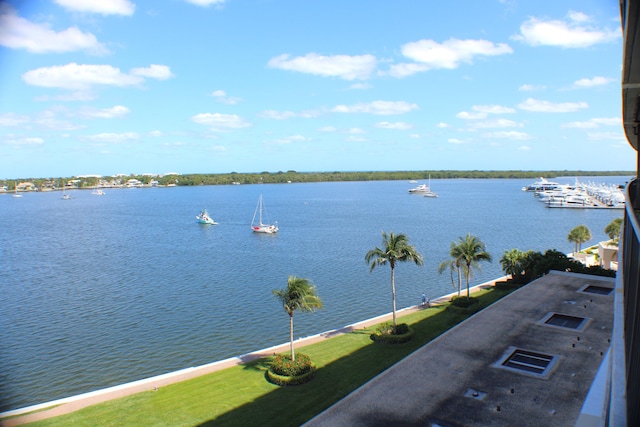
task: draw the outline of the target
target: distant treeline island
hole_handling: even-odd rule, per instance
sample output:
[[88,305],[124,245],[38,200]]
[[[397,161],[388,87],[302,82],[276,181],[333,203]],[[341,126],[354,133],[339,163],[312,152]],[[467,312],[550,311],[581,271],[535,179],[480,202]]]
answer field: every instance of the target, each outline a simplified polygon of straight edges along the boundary
[[142,186],[183,186],[276,183],[293,183],[391,180],[461,179],[509,179],[528,178],[535,179],[542,177],[549,179],[566,176],[635,176],[635,171],[593,171],[571,170],[530,171],[510,170],[497,170],[493,171],[471,170],[462,171],[456,170],[396,171],[328,172],[299,172],[291,170],[286,172],[239,173],[235,172],[218,174],[180,174],[174,173],[153,175],[153,174],[101,176],[86,176],[35,178],[20,178],[0,180],[0,186],[7,190],[13,190],[15,186],[27,182],[37,189],[58,189],[64,186],[78,188],[90,188],[98,186],[125,186],[127,182],[135,182]]

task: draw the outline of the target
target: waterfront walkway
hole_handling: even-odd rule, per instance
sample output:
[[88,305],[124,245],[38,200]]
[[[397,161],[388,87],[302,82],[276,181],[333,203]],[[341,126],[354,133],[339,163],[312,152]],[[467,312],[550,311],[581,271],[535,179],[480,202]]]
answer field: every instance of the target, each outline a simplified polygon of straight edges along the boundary
[[[290,343],[282,344],[209,364],[189,368],[87,393],[1,413],[0,418],[9,417],[14,417],[0,422],[1,427],[11,427],[33,422],[70,413],[92,405],[142,392],[157,390],[158,388],[183,381],[242,364],[279,353],[288,352]],[[357,330],[365,329],[369,327],[392,319],[392,312],[337,329],[302,338],[295,341],[296,348],[308,345]],[[426,308],[419,305],[397,310],[397,316],[401,317]],[[472,292],[493,286],[495,282],[505,278],[499,278],[470,288]],[[437,305],[447,301],[457,293],[452,293],[431,301],[431,306]]]

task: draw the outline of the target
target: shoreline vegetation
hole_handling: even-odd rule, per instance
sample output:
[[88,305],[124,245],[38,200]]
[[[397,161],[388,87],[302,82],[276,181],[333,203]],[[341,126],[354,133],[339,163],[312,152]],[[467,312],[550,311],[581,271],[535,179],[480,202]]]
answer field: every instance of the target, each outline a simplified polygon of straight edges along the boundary
[[[185,374],[169,380],[171,373],[136,382],[4,413],[0,423],[4,427],[26,424],[37,426],[68,426],[118,425],[122,426],[163,425],[170,419],[172,425],[230,426],[241,425],[301,425],[405,357],[470,317],[474,313],[464,313],[448,309],[454,292],[432,301],[429,307],[415,306],[400,310],[397,315],[415,331],[412,341],[397,345],[379,345],[369,338],[377,326],[389,320],[392,313],[386,314],[333,331],[298,339],[296,344],[312,357],[317,367],[317,374],[313,381],[299,386],[280,387],[266,381],[265,376],[272,358],[277,354],[286,353],[288,343],[229,359],[212,369],[196,372],[190,367]],[[472,287],[472,293],[479,301],[479,309],[487,307],[510,293],[516,288],[504,289],[493,285],[504,277]],[[297,408],[293,412],[282,408]]]
[[401,180],[454,179],[537,179],[541,177],[550,178],[580,176],[635,176],[635,171],[598,171],[564,170],[531,171],[511,170],[441,170],[407,171],[315,172],[299,172],[291,170],[284,172],[239,173],[235,172],[215,174],[179,174],[175,173],[159,174],[121,174],[109,176],[92,175],[65,177],[15,178],[0,180],[0,191],[13,191],[17,184],[27,182],[33,185],[24,189],[35,188],[42,190],[60,190],[64,186],[69,189],[87,189],[99,186],[107,188],[125,186],[127,181],[134,180],[140,187],[161,186],[187,186],[249,184],[267,184],[355,181]]

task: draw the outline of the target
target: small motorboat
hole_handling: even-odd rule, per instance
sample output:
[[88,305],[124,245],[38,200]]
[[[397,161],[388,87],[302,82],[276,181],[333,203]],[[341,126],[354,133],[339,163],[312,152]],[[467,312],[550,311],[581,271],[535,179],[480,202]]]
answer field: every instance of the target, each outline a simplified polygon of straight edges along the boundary
[[218,223],[213,220],[209,215],[206,209],[203,209],[200,213],[200,214],[196,216],[198,223],[203,224],[217,225]]

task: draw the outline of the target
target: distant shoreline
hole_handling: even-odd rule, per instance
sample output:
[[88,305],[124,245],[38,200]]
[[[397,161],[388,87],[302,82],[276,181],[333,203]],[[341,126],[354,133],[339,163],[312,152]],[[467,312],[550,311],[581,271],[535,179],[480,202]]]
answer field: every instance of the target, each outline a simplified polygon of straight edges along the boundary
[[[234,172],[217,174],[159,174],[96,176],[98,175],[48,178],[21,178],[0,180],[0,193],[14,192],[14,186],[26,183],[31,184],[34,189],[24,191],[30,192],[62,190],[62,185],[67,185],[66,189],[73,190],[77,189],[114,188],[148,188],[182,186],[227,185],[307,183],[312,182],[335,182],[403,180],[415,181],[433,179],[538,179],[542,177],[554,179],[559,177],[636,176],[636,171],[592,171],[570,170],[529,171],[509,170],[472,171],[456,170],[394,171],[332,172],[299,172],[292,170],[285,172],[238,173]],[[140,182],[135,186],[127,185],[128,181]],[[74,187],[69,186],[70,181]]]

